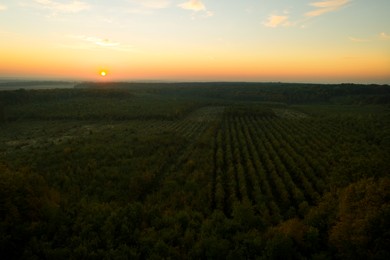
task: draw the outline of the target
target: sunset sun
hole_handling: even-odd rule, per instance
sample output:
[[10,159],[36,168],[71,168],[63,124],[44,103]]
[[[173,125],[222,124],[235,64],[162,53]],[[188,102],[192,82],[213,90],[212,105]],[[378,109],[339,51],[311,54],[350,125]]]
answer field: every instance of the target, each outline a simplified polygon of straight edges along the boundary
[[105,71],[101,71],[100,74],[103,78],[104,77],[107,75],[107,72]]

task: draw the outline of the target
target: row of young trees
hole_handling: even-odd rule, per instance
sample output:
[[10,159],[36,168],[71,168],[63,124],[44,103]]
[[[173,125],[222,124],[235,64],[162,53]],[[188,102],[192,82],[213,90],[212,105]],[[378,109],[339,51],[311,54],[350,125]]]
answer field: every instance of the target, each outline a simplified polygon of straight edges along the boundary
[[[259,213],[269,222],[277,223],[283,219],[298,215],[303,216],[311,205],[316,204],[320,197],[326,189],[326,172],[329,167],[329,162],[322,159],[318,154],[306,151],[327,149],[321,136],[315,135],[316,130],[309,129],[305,123],[294,120],[284,120],[270,116],[244,114],[240,116],[229,111],[225,116],[216,134],[214,143],[214,161],[213,186],[211,192],[211,204],[213,208],[223,210],[227,216],[231,216],[231,209],[237,201],[254,205]],[[300,139],[299,133],[305,133],[306,139]]]

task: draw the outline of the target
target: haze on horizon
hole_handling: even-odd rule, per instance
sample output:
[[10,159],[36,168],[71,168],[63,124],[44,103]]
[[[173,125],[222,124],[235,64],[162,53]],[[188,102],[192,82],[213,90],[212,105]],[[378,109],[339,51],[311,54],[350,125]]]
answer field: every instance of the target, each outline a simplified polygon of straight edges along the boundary
[[[0,78],[52,78],[76,80],[149,80],[194,81],[279,81],[337,83],[344,82],[390,84],[390,1],[386,0],[369,1],[365,0],[246,0],[234,1],[212,0],[63,0],[0,0]],[[102,71],[108,73],[103,78]]]

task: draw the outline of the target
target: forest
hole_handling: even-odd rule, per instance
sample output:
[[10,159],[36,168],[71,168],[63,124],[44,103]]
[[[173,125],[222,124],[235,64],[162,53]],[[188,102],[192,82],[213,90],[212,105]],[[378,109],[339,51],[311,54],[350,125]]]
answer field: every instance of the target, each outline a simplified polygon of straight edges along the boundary
[[17,89],[0,91],[0,259],[390,259],[390,85],[253,83],[101,83],[85,82],[66,89]]

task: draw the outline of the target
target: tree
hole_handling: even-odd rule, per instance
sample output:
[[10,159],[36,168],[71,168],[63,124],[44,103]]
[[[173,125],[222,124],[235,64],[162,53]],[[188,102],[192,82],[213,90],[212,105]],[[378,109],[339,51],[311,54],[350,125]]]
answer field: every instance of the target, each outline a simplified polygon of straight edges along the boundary
[[390,178],[383,178],[377,181],[373,179],[365,179],[350,185],[341,192],[339,202],[338,219],[330,231],[329,241],[338,251],[340,257],[346,259],[379,259],[383,257],[386,259],[390,257],[390,251],[388,246],[390,243]]

